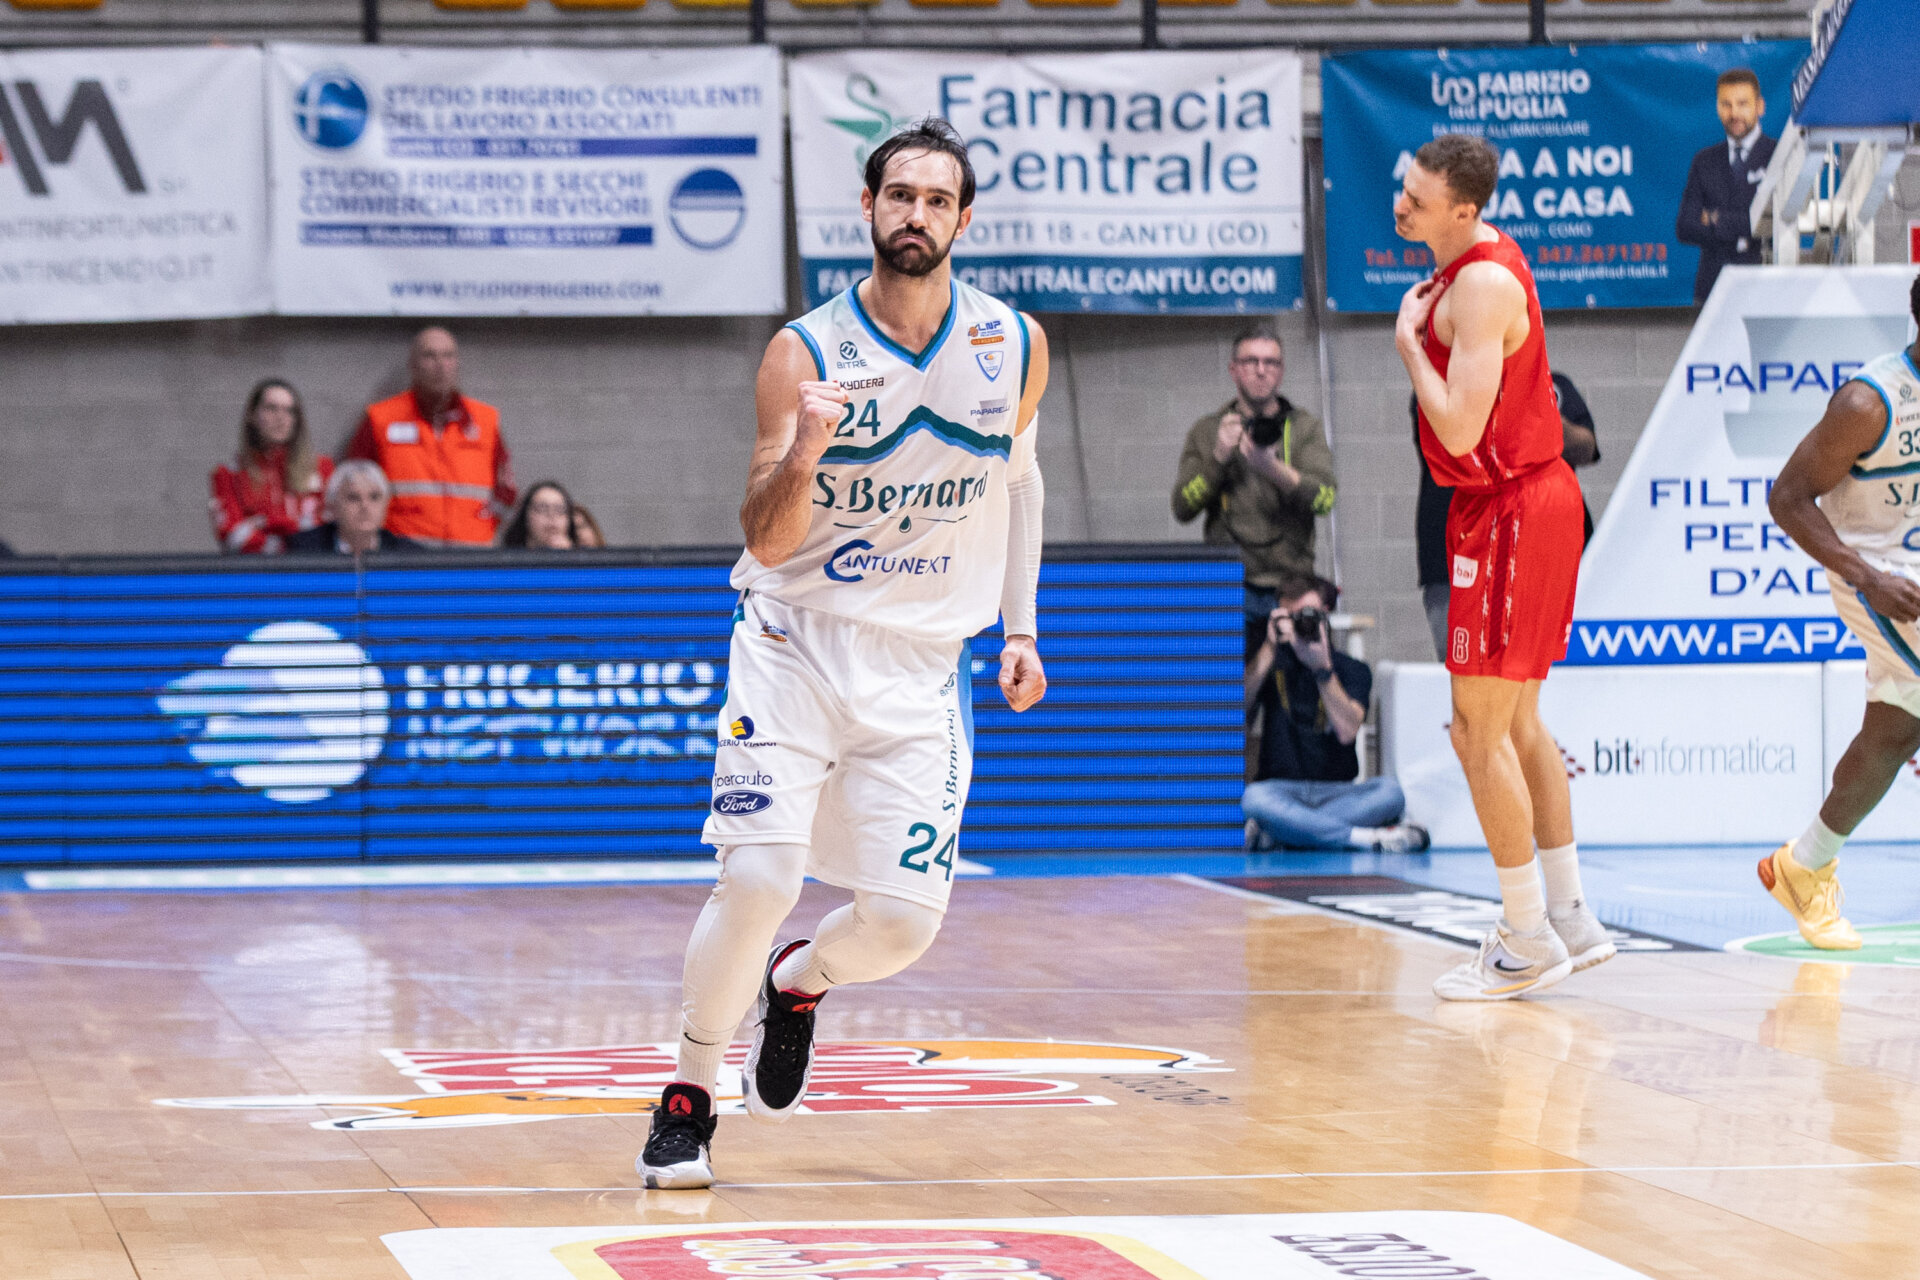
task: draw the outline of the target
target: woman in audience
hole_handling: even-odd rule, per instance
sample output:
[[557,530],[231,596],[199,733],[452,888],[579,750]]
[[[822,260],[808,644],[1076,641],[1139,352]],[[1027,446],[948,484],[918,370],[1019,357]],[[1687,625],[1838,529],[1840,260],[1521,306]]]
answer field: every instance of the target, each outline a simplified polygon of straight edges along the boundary
[[323,497],[333,467],[330,458],[315,456],[309,440],[300,399],[291,385],[280,379],[266,379],[255,386],[247,399],[234,466],[220,465],[211,472],[210,518],[221,551],[232,553],[281,554],[290,536],[315,527],[321,522]]
[[595,517],[587,507],[576,502],[573,511],[573,534],[575,545],[580,548],[602,548],[606,546],[605,536]]
[[566,490],[555,481],[540,481],[529,487],[520,505],[502,535],[501,546],[508,548],[551,550],[573,550],[576,545],[573,534],[575,507]]

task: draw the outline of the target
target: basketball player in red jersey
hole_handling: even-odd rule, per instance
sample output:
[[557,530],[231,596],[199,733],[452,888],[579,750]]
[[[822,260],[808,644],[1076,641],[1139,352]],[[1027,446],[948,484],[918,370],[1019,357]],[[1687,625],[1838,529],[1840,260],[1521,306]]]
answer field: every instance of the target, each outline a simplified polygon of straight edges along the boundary
[[1403,296],[1394,337],[1420,405],[1420,446],[1438,484],[1455,487],[1445,536],[1452,570],[1446,663],[1452,679],[1452,738],[1499,875],[1505,917],[1484,940],[1477,956],[1436,981],[1435,994],[1450,1000],[1502,1000],[1540,990],[1616,954],[1606,930],[1585,905],[1580,884],[1567,778],[1559,748],[1538,715],[1539,690],[1551,664],[1565,656],[1583,540],[1583,504],[1576,480],[1561,458],[1562,430],[1545,348],[1541,310],[1523,249],[1480,216],[1496,185],[1499,154],[1480,137],[1446,134],[1419,148],[1394,207],[1398,234],[1430,247],[1438,270]]

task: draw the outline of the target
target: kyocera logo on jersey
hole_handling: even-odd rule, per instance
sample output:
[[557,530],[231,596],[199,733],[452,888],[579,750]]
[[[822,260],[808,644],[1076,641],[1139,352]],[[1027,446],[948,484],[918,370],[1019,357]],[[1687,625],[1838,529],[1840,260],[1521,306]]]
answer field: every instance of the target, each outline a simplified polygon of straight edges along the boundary
[[100,79],[76,80],[61,114],[56,119],[36,81],[16,80],[9,87],[0,87],[0,165],[11,163],[19,172],[21,183],[31,197],[51,196],[46,169],[70,164],[90,125],[127,194],[147,194],[145,179],[114,107]]
[[743,816],[763,811],[772,805],[773,799],[764,793],[748,790],[735,790],[723,793],[715,797],[712,803],[712,811],[719,816]]

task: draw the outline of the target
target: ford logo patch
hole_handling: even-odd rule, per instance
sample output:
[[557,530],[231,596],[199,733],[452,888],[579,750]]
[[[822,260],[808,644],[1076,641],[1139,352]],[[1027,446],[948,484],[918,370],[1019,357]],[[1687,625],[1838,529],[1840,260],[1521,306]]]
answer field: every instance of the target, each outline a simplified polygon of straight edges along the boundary
[[763,793],[747,790],[735,790],[720,794],[713,799],[712,809],[716,814],[728,816],[752,814],[768,808],[773,802],[771,797]]

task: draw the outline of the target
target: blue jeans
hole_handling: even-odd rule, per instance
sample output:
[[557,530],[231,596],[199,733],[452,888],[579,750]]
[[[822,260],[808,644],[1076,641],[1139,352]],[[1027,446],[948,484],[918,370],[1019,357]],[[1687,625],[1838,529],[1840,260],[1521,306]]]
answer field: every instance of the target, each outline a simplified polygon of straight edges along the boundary
[[1385,826],[1399,822],[1404,812],[1405,800],[1399,784],[1393,778],[1379,777],[1357,782],[1324,782],[1278,779],[1261,780],[1248,785],[1241,800],[1244,814],[1281,848],[1350,848],[1351,829],[1356,826]]

